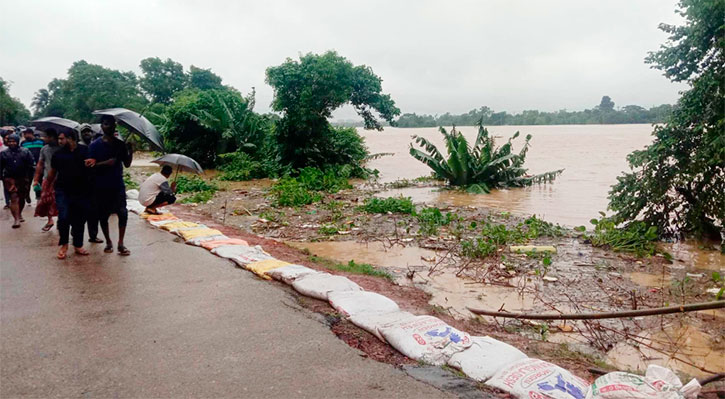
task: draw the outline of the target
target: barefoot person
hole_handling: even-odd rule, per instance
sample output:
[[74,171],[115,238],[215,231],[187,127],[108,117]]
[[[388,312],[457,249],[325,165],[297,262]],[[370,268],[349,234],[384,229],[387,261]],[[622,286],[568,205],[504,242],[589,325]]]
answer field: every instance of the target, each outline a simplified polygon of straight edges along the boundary
[[101,120],[101,125],[103,132],[103,136],[93,141],[90,146],[90,157],[85,164],[93,169],[93,188],[92,199],[99,218],[99,223],[105,239],[106,245],[104,252],[109,253],[114,252],[110,236],[108,222],[109,216],[114,213],[118,215],[119,236],[117,249],[119,254],[125,256],[130,255],[130,251],[124,246],[124,238],[128,217],[126,206],[126,200],[125,185],[123,179],[123,167],[130,167],[132,161],[133,149],[131,145],[115,137],[116,123],[113,117],[104,115]]
[[84,165],[88,157],[88,147],[78,145],[77,133],[63,132],[58,135],[58,139],[61,149],[54,154],[51,163],[51,169],[48,176],[48,180],[55,181],[55,195],[58,211],[59,249],[57,255],[58,259],[65,259],[68,251],[69,237],[69,231],[73,238],[73,245],[75,254],[82,255],[89,255],[88,251],[83,248],[83,239],[85,219],[90,203],[90,170]]
[[33,183],[34,187],[41,186],[41,196],[36,205],[35,214],[36,217],[47,217],[47,222],[41,231],[48,232],[54,225],[53,217],[58,215],[53,184],[47,177],[51,167],[51,161],[54,154],[60,149],[57,132],[51,128],[44,132],[41,136],[44,138],[45,144],[41,150],[36,169]]
[[176,189],[176,182],[169,185],[168,180],[172,173],[172,168],[168,165],[164,165],[159,173],[155,173],[145,180],[140,186],[138,199],[140,203],[146,207],[146,213],[157,214],[156,208],[175,203],[176,199],[174,193]]
[[3,183],[8,192],[10,199],[10,208],[14,220],[12,228],[20,228],[20,223],[24,221],[22,214],[25,204],[25,200],[28,195],[34,167],[33,155],[27,149],[19,147],[19,139],[17,135],[11,134],[6,137],[5,144],[8,148],[7,150],[0,152],[0,175],[3,179]]

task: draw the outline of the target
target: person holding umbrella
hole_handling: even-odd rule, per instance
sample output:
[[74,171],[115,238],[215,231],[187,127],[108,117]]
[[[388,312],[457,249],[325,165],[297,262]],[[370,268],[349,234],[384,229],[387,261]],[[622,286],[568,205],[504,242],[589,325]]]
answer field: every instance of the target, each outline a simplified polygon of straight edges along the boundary
[[130,167],[133,157],[133,148],[130,142],[126,143],[114,136],[116,128],[116,122],[114,116],[102,115],[101,120],[101,127],[104,135],[91,143],[89,157],[86,161],[86,165],[94,170],[92,199],[97,213],[100,226],[106,241],[104,252],[109,253],[113,252],[113,247],[109,231],[108,220],[110,215],[114,213],[118,216],[119,235],[117,248],[119,255],[125,256],[130,255],[130,250],[124,246],[124,239],[128,216],[126,201],[125,185],[123,179],[123,167]]
[[58,215],[55,197],[55,192],[52,181],[48,180],[48,175],[51,168],[51,162],[54,155],[61,148],[58,144],[58,134],[54,128],[48,128],[43,135],[45,143],[44,147],[41,149],[39,158],[36,167],[33,185],[36,190],[40,187],[41,195],[36,205],[34,217],[48,217],[47,221],[45,225],[42,229],[43,232],[48,232],[54,225],[53,217]]

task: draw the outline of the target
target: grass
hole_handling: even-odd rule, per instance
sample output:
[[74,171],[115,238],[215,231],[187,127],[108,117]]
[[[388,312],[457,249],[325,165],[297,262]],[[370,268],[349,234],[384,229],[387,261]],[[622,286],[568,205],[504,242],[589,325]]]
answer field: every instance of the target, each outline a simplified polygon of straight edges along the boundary
[[391,197],[389,198],[369,198],[365,200],[362,210],[368,213],[374,213],[381,214],[390,213],[415,214],[415,207],[410,197]]
[[219,190],[218,185],[212,182],[207,181],[197,176],[193,176],[189,177],[184,175],[179,175],[176,181],[177,187],[177,194],[193,192],[195,193],[202,192],[209,192],[213,193]]
[[337,270],[357,274],[368,275],[387,279],[391,281],[394,279],[392,275],[386,271],[377,268],[369,264],[363,263],[358,263],[351,259],[347,264],[337,262],[333,260],[313,255],[307,257],[310,261],[332,270]]
[[181,200],[180,203],[184,204],[189,203],[205,203],[212,199],[214,192],[212,191],[201,191],[193,193],[194,194]]

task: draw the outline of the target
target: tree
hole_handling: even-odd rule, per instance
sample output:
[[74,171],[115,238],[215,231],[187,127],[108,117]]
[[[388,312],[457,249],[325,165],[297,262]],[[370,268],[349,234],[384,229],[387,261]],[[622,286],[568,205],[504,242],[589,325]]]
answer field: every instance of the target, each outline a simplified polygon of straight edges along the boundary
[[15,125],[27,123],[30,118],[30,113],[24,105],[18,99],[11,96],[9,92],[10,84],[0,77],[0,126],[11,125]]
[[682,26],[661,24],[660,29],[669,34],[668,42],[657,51],[649,53],[646,62],[663,71],[665,76],[676,82],[686,82],[692,87],[683,94],[664,125],[654,127],[654,142],[643,150],[629,154],[628,159],[631,170],[620,177],[610,192],[610,208],[616,212],[615,217],[618,222],[629,223],[640,220],[657,227],[660,236],[709,235],[719,236],[725,217],[725,84],[725,2],[721,0],[681,0],[679,6],[686,23]]
[[597,107],[599,111],[606,112],[610,112],[614,111],[614,108],[615,104],[611,99],[610,97],[605,95],[606,96],[603,96],[598,107]]
[[184,73],[182,65],[170,59],[163,61],[157,57],[152,57],[141,60],[140,64],[143,74],[139,81],[141,89],[147,94],[151,101],[164,104],[168,104],[175,93],[184,89],[187,84],[187,77]]
[[39,89],[35,94],[31,103],[31,107],[33,108],[35,115],[39,115],[44,110],[48,107],[50,100],[50,92],[46,89]]
[[351,104],[364,121],[365,128],[382,130],[381,122],[372,114],[375,110],[383,120],[390,122],[401,113],[388,94],[382,94],[381,78],[374,74],[371,68],[363,65],[355,66],[345,58],[331,50],[321,55],[309,54],[300,57],[299,61],[288,59],[281,65],[267,68],[265,81],[273,87],[275,95],[272,104],[273,110],[284,113],[276,132],[283,161],[298,169],[307,166],[321,166],[331,164],[330,160],[337,158],[339,154],[332,154],[329,142],[334,132],[328,121],[334,110],[345,104]]
[[198,68],[192,65],[188,75],[189,87],[202,90],[219,89],[223,88],[222,82],[222,78],[215,74],[209,69]]

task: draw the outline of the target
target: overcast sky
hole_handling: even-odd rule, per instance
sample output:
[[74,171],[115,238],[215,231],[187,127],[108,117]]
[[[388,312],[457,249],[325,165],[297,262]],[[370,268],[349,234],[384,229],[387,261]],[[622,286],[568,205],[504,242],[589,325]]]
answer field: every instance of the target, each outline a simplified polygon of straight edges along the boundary
[[[667,36],[656,28],[660,22],[681,23],[681,18],[674,13],[676,0],[454,1],[391,1],[290,1],[136,0],[114,1],[0,0],[4,18],[0,38],[0,77],[12,82],[11,94],[29,106],[33,94],[54,78],[64,78],[72,62],[82,59],[114,69],[139,71],[139,60],[148,57],[171,58],[183,64],[213,69],[225,82],[246,94],[253,86],[257,88],[257,111],[268,111],[273,90],[264,83],[265,68],[306,52],[320,53],[333,48],[354,63],[369,65],[383,80],[383,88],[404,112],[429,113],[460,113],[485,105],[500,111],[519,112],[526,109],[553,111],[561,109],[579,110],[597,105],[603,95],[609,95],[618,106],[630,104],[649,106],[675,102],[683,86],[672,83],[642,61],[646,54],[664,42]],[[339,118],[353,117],[352,111],[337,112]]]

